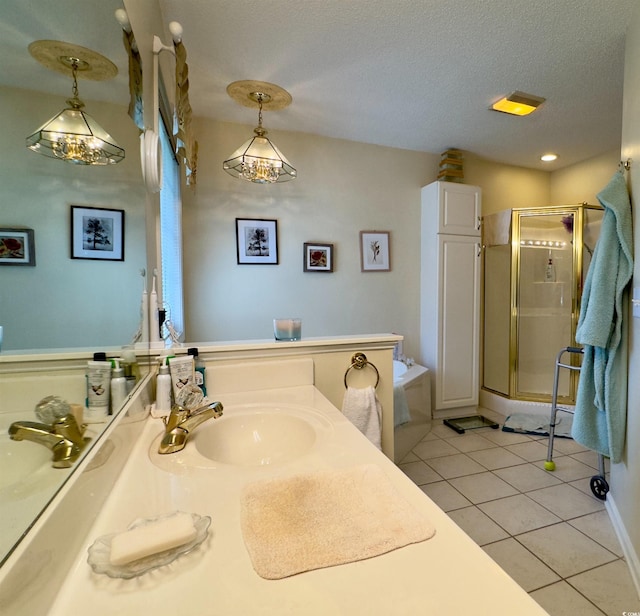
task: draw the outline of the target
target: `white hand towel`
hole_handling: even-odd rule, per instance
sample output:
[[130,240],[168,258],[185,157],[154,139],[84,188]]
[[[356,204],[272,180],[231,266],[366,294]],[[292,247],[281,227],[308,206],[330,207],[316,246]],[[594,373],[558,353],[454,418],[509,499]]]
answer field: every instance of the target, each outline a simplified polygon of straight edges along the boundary
[[343,401],[342,413],[379,449],[381,449],[381,426],[382,410],[381,405],[377,398],[373,386],[362,388],[357,388],[347,387]]

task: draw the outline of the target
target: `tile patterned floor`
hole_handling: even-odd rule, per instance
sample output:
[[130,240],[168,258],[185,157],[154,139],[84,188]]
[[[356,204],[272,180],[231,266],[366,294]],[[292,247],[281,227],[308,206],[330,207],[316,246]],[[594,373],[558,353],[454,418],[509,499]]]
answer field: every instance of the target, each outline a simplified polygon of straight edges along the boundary
[[[640,603],[618,541],[603,503],[594,497],[589,486],[589,479],[598,473],[598,456],[569,439],[556,439],[554,443],[555,472],[548,472],[543,469],[549,439],[482,428],[459,435],[440,422],[434,421],[431,431],[400,464],[400,468],[552,616],[622,616],[624,612],[640,614]],[[502,424],[504,417],[482,409],[484,415]]]

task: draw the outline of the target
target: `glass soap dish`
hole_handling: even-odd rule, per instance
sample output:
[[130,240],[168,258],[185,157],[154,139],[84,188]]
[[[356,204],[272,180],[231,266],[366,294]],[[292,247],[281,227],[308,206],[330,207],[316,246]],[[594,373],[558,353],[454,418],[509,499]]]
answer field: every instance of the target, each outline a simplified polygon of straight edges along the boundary
[[[120,566],[113,565],[110,561],[111,547],[111,541],[118,533],[114,533],[100,537],[89,547],[87,561],[95,573],[104,574],[112,578],[129,579],[142,575],[156,568],[169,564],[182,555],[191,551],[201,544],[207,536],[211,520],[210,516],[202,516],[195,514],[191,514],[196,532],[196,536],[192,541],[177,547],[142,558]],[[156,517],[136,520],[130,525],[127,530],[150,524],[176,515],[180,512],[173,512]]]

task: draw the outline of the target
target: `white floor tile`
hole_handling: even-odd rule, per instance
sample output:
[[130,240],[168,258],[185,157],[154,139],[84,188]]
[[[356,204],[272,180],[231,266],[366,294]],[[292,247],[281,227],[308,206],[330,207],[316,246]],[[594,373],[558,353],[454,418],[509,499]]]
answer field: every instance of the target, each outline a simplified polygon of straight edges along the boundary
[[450,438],[445,440],[459,451],[464,453],[478,450],[487,449],[495,447],[495,443],[477,434],[465,434]]
[[540,441],[529,441],[531,442],[508,445],[504,448],[513,453],[530,462],[539,461],[544,461],[547,457],[548,447]]
[[593,605],[591,602],[578,592],[565,581],[561,581],[530,593],[532,598],[544,609],[548,612],[550,616],[603,616],[603,612]]
[[480,504],[479,508],[509,533],[515,535],[560,522],[558,517],[525,495],[522,494]]
[[551,473],[545,471],[537,465],[532,463],[529,463],[495,470],[493,472],[498,476],[509,483],[522,492],[528,492],[528,491],[559,484],[562,482]]
[[612,523],[606,510],[603,510],[567,521],[572,526],[576,528],[595,541],[610,551],[622,558],[624,554]]
[[603,510],[604,506],[603,502],[592,496],[587,495],[568,484],[561,484],[549,487],[538,490],[527,492],[528,496],[554,513],[564,520],[573,518]]
[[532,440],[529,435],[509,432],[505,432],[501,430],[483,430],[481,435],[485,438],[501,446],[511,445],[516,443],[529,442]]
[[441,481],[442,477],[438,474],[422,460],[419,460],[415,462],[403,463],[398,467],[417,485],[421,485],[437,481]]
[[449,481],[452,485],[474,504],[476,504],[518,494],[517,490],[491,472],[481,473],[454,478]]
[[630,573],[624,561],[618,560],[617,561],[601,566],[570,578],[567,581],[599,607],[605,614],[609,614],[640,613],[640,600],[633,589]]
[[460,454],[428,459],[427,463],[445,479],[449,479],[462,476],[486,471],[486,469],[468,456],[468,454]]
[[556,468],[552,473],[563,481],[567,482],[590,477],[594,474],[593,468],[576,460],[569,456],[564,455],[559,457],[553,456],[556,466]]
[[501,540],[509,537],[508,533],[499,526],[478,508],[474,506],[450,511],[448,514],[477,544],[481,546]]
[[459,453],[459,451],[443,439],[421,441],[412,451],[420,458],[424,460],[432,458],[455,454]]
[[518,540],[563,578],[578,574],[616,559],[615,555],[568,524],[564,522],[562,523],[531,531],[518,536]]
[[524,463],[524,459],[501,447],[497,447],[491,449],[472,452],[469,452],[469,456],[489,470],[493,470]]
[[420,489],[432,499],[442,510],[446,512],[472,505],[469,501],[446,481],[420,485]]
[[560,580],[559,576],[513,538],[509,538],[504,540],[484,546],[485,552],[495,561],[525,590],[529,592]]

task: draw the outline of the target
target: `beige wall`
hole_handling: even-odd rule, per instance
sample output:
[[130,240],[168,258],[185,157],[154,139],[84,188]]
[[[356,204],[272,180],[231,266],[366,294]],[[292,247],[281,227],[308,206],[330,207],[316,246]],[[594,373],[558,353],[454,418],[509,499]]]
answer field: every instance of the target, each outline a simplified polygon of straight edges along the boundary
[[608,184],[620,161],[620,150],[613,150],[587,160],[575,165],[550,173],[550,204],[557,205],[579,204],[585,202],[592,204],[598,204],[596,194]]

